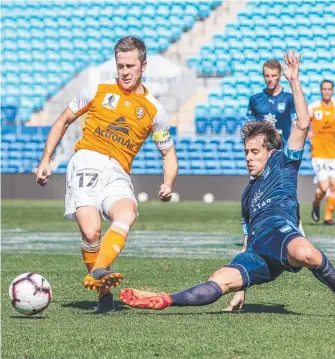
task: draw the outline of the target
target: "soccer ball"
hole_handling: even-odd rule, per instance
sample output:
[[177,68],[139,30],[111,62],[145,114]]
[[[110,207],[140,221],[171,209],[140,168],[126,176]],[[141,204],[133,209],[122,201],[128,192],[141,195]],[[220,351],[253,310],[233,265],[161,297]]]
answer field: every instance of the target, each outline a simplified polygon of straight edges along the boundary
[[51,301],[52,293],[51,287],[48,281],[42,276],[36,273],[24,273],[15,278],[12,282],[9,288],[9,295],[12,306],[20,313],[26,315],[33,315],[41,312],[46,309],[50,302]]
[[213,203],[214,199],[214,197],[212,193],[208,193],[203,196],[203,201],[206,203]]

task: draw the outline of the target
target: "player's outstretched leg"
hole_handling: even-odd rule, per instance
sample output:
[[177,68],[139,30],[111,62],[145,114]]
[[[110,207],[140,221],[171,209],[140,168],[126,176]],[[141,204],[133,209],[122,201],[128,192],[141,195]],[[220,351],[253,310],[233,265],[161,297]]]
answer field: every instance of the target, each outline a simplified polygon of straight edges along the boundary
[[310,270],[316,278],[326,285],[335,293],[335,270],[333,266],[329,260],[325,255],[325,254],[321,252],[322,256],[322,261],[321,265],[315,268],[310,268]]
[[84,279],[83,284],[87,289],[92,290],[103,287],[106,288],[112,288],[117,286],[121,283],[123,279],[123,275],[121,273],[111,272],[110,270],[103,268],[97,268],[87,275],[86,275]]
[[172,294],[147,292],[128,288],[122,290],[119,294],[121,301],[130,306],[138,308],[143,308],[157,310],[161,310],[169,306],[201,306],[210,304],[215,302],[224,294],[241,289],[243,282],[241,274],[237,269],[225,267],[213,274],[209,281],[199,284],[177,293]]
[[306,238],[302,237],[297,237],[290,242],[287,247],[288,253],[288,260],[291,265],[297,267],[305,267],[311,270],[311,271],[315,276],[316,278],[326,285],[335,293],[335,270],[328,258],[325,255],[325,254],[316,249]]
[[122,302],[132,307],[139,308],[148,309],[161,310],[171,305],[172,305],[172,300],[170,295],[166,293],[157,293],[128,288],[127,288],[120,291],[119,296]]

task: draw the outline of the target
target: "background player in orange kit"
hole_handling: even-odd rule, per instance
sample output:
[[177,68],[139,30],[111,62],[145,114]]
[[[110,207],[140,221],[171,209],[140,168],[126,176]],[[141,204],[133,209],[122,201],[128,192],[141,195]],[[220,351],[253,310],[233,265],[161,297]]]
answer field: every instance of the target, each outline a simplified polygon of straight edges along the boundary
[[309,110],[311,118],[311,130],[309,134],[312,146],[312,164],[318,180],[318,188],[316,189],[315,198],[313,202],[312,217],[314,221],[320,221],[320,204],[328,189],[331,190],[327,199],[324,221],[324,225],[333,225],[335,224],[332,218],[335,207],[335,102],[332,98],[334,85],[332,81],[328,80],[324,80],[321,84],[321,91],[322,99],[309,105]]
[[[178,164],[173,141],[169,133],[168,116],[159,102],[142,84],[142,74],[146,68],[146,49],[142,40],[129,36],[119,40],[115,47],[115,54],[118,78],[111,83],[101,83],[89,86],[81,91],[70,103],[53,125],[47,140],[43,156],[37,171],[37,182],[44,187],[51,173],[50,160],[55,149],[70,124],[83,114],[87,113],[82,139],[77,142],[74,155],[68,164],[66,180],[65,219],[76,220],[82,235],[82,252],[84,261],[89,273],[84,280],[84,285],[89,289],[98,289],[99,301],[98,312],[108,312],[114,309],[113,298],[109,289],[119,284],[123,278],[122,274],[113,272],[108,269],[124,247],[128,232],[137,215],[137,203],[129,174],[132,162],[144,142],[152,132],[155,143],[163,156],[164,182],[160,187],[159,194],[161,201],[170,201],[172,192],[172,187],[178,171]],[[112,221],[112,225],[101,240],[101,216]]]

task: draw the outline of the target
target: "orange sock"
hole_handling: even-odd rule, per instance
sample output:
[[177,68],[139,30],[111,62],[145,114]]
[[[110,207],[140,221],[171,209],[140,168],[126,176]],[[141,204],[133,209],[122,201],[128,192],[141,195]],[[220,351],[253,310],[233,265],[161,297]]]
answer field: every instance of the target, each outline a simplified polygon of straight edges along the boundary
[[314,202],[315,206],[319,207],[322,200],[325,195],[325,192],[321,191],[320,188],[317,188],[315,193],[315,197]]
[[325,220],[329,220],[332,219],[333,214],[335,207],[335,197],[329,196],[326,203],[325,214]]
[[129,229],[129,227],[118,222],[114,222],[110,228],[105,234],[102,239],[99,253],[93,268],[92,267],[92,271],[98,268],[109,268],[124,247],[126,239]]

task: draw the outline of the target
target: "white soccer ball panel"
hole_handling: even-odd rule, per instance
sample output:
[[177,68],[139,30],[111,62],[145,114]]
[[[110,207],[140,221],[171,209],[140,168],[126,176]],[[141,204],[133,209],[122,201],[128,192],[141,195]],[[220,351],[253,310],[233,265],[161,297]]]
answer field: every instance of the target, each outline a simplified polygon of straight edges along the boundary
[[47,307],[50,302],[52,295],[51,287],[49,283],[45,278],[40,275],[36,273],[24,273],[13,280],[9,288],[9,295],[11,302],[12,306],[19,312],[26,315],[30,315],[38,313],[42,311]]

